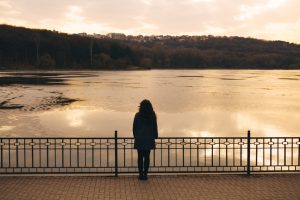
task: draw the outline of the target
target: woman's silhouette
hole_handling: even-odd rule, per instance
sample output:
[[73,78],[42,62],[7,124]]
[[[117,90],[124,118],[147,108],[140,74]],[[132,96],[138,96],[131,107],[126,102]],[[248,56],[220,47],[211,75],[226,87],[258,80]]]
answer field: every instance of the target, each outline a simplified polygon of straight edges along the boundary
[[153,109],[152,105],[150,101],[145,99],[140,103],[139,110],[135,115],[133,126],[134,144],[134,148],[137,149],[138,153],[138,159],[139,179],[142,180],[147,180],[147,175],[149,167],[150,160],[149,155],[150,157],[150,151],[155,148],[155,141],[158,137],[158,135],[156,115]]

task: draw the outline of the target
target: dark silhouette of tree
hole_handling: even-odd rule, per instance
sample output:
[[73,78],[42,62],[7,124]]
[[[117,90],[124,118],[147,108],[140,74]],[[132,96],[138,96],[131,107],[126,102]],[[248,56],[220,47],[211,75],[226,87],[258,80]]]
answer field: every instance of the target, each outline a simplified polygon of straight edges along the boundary
[[36,49],[36,63],[38,67],[40,64],[40,57],[39,53],[40,47],[40,36],[38,32],[37,32],[35,33],[34,34],[34,41]]
[[153,37],[129,36],[125,39],[119,40],[115,40],[108,38],[97,39],[90,36],[82,36],[74,34],[59,33],[54,31],[31,29],[6,25],[0,25],[0,69],[41,69],[74,69],[124,69],[133,67],[135,68],[159,68],[163,69],[174,68],[183,68],[206,69],[214,68],[227,69],[300,69],[300,45],[281,41],[267,41],[250,38],[234,37],[192,36],[167,36],[162,39]]
[[47,54],[42,55],[40,59],[40,66],[45,67],[55,67],[56,61],[52,58],[50,54],[46,53]]
[[90,64],[92,67],[93,63],[93,50],[94,42],[93,38],[90,38],[90,42],[89,46],[90,52]]

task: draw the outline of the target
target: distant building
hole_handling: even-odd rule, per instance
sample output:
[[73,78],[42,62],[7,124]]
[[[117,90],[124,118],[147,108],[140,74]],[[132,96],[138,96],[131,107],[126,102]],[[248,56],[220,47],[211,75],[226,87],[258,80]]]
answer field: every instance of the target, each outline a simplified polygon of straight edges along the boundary
[[122,33],[108,33],[107,36],[108,37],[112,39],[126,39],[126,35]]
[[84,33],[78,33],[77,35],[83,36],[87,36],[87,33],[83,32]]
[[106,38],[108,36],[94,33],[93,36],[94,38],[101,39]]

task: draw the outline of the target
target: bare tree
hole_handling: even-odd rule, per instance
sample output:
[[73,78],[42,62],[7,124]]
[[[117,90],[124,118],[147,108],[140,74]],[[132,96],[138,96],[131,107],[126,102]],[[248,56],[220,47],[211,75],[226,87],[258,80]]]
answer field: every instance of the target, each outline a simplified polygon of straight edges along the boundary
[[39,67],[40,64],[40,57],[39,53],[40,45],[40,35],[37,33],[35,33],[34,36],[34,41],[36,49],[36,62]]
[[92,37],[90,39],[89,50],[90,48],[90,64],[92,67],[93,61],[93,49],[94,41]]

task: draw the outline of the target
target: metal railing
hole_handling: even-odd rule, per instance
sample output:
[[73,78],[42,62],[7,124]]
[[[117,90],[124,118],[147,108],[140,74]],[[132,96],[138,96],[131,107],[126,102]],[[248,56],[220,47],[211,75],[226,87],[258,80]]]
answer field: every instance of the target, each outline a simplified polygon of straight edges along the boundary
[[[246,173],[250,176],[250,172],[300,172],[300,137],[250,137],[250,130],[247,137],[161,137],[156,140],[156,149],[151,151],[150,164],[150,173],[213,173],[217,172],[234,173]],[[137,173],[137,153],[134,147],[134,139],[130,137],[119,137],[115,131],[115,137],[91,138],[23,138],[0,138],[0,174],[7,174],[50,173],[95,173],[112,174]]]

